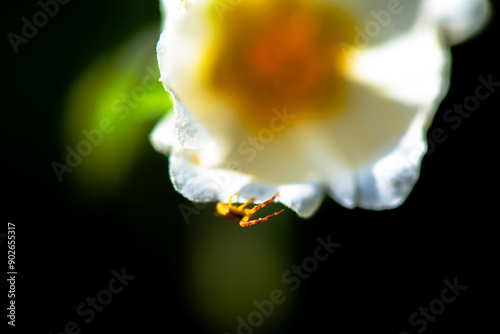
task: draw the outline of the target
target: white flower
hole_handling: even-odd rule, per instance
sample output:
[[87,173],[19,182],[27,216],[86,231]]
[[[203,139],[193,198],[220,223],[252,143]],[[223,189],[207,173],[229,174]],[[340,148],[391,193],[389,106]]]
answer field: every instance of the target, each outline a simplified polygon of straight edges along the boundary
[[426,151],[425,135],[435,112],[448,89],[451,45],[463,41],[482,28],[490,11],[488,1],[474,0],[388,0],[381,1],[341,0],[163,0],[164,28],[158,44],[158,58],[162,81],[174,100],[174,112],[159,123],[151,135],[152,143],[158,150],[170,155],[170,175],[175,189],[192,201],[226,201],[236,191],[242,201],[254,197],[259,203],[279,192],[278,200],[305,218],[315,213],[326,193],[345,206],[378,209],[394,208],[404,201],[418,178],[421,159]]

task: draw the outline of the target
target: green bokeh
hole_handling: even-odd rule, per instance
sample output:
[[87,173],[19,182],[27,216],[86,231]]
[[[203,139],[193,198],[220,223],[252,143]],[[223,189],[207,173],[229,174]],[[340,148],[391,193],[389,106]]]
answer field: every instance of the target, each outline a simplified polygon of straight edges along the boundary
[[171,100],[158,79],[160,77],[155,54],[155,46],[159,33],[159,26],[154,26],[143,30],[131,38],[118,50],[101,55],[84,70],[69,90],[61,127],[63,142],[68,144],[64,147],[66,158],[71,148],[81,156],[81,160],[74,158],[72,164],[77,165],[73,169],[71,179],[80,190],[93,196],[105,196],[117,194],[134,164],[140,160],[140,151],[155,122],[171,108]]

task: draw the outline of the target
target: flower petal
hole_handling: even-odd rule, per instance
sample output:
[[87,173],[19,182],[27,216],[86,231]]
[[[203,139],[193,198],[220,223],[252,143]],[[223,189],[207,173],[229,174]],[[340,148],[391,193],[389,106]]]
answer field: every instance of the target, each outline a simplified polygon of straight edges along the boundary
[[343,159],[351,168],[356,169],[371,162],[389,152],[393,149],[409,128],[416,113],[416,107],[386,98],[372,89],[359,85],[352,85],[348,91],[348,102],[343,110],[330,119],[321,123],[318,127],[330,151],[342,155]]
[[[330,125],[332,139],[331,143],[349,139],[344,149],[347,163],[342,177],[333,177],[338,171],[333,171],[329,180],[333,197],[346,206],[358,206],[371,209],[382,209],[396,207],[406,198],[418,178],[420,161],[426,150],[425,133],[438,106],[447,91],[449,78],[450,56],[439,38],[438,32],[420,21],[415,21],[414,27],[401,35],[360,52],[352,60],[351,78],[360,85],[353,96],[363,96],[358,100],[352,101],[347,107],[343,117]],[[331,147],[325,150],[323,157],[336,151]],[[335,158],[332,154],[330,160]]]
[[166,115],[157,125],[153,130],[150,137],[154,147],[158,150],[166,154],[167,154],[172,147],[179,144],[185,148],[190,149],[198,149],[202,147],[207,146],[213,142],[211,138],[199,122],[196,121],[192,115],[183,104],[176,98],[175,94],[171,93],[173,100],[173,112]]
[[423,17],[427,17],[429,21],[433,21],[440,24],[446,36],[451,44],[457,44],[462,42],[469,38],[484,27],[491,15],[491,6],[488,0],[425,0],[423,3]]
[[356,24],[356,47],[368,47],[383,42],[388,39],[393,38],[395,34],[402,34],[412,27],[419,14],[420,1],[412,1],[362,0],[351,0],[347,1],[337,0],[328,0],[333,4],[343,7],[355,18]]
[[163,21],[165,26],[172,24],[178,15],[182,15],[191,4],[193,2],[197,0],[161,0],[160,5]]
[[308,218],[316,212],[322,203],[325,193],[324,188],[321,184],[315,183],[305,183],[301,184],[283,185],[278,187],[278,191],[280,195],[278,201],[284,204],[296,212],[301,218]]
[[411,191],[419,176],[421,160],[427,149],[424,130],[426,120],[425,113],[421,113],[413,123],[411,128],[401,141],[395,150],[378,161],[359,170],[357,174],[358,186],[356,197],[356,204],[363,208],[380,210],[385,209],[391,209],[396,207],[403,203]]
[[[394,208],[405,200],[418,178],[421,160],[426,151],[425,133],[448,87],[450,63],[448,44],[461,42],[483,26],[489,12],[489,2],[477,0],[456,0],[405,2],[389,16],[385,16],[389,5],[385,0],[344,2],[337,0],[320,0],[345,9],[354,17],[357,36],[354,42],[367,41],[362,45],[354,45],[355,52],[348,54],[351,66],[348,72],[345,108],[320,120],[305,121],[278,131],[271,126],[248,132],[229,104],[211,93],[200,75],[205,58],[218,34],[207,13],[215,1],[179,1],[163,2],[171,25],[167,24],[158,44],[158,56],[163,82],[168,91],[174,90],[174,120],[168,116],[152,134],[151,139],[157,149],[166,152],[173,147],[170,157],[170,173],[175,189],[189,199],[199,202],[226,201],[236,192],[241,202],[253,197],[256,203],[263,202],[279,191],[278,200],[304,217],[312,215],[320,205],[325,191],[344,206],[377,209]],[[368,31],[378,23],[379,32]],[[177,136],[171,135],[174,122]],[[186,6],[192,3],[197,5],[188,10]],[[159,131],[171,133],[161,135]]]
[[306,218],[311,216],[319,207],[324,197],[324,187],[319,183],[310,183],[279,185],[273,185],[255,181],[249,175],[221,168],[215,168],[197,164],[200,152],[179,148],[173,150],[170,155],[170,175],[175,189],[184,196],[192,201],[199,202],[221,201],[226,202],[232,194],[238,193],[238,201],[243,202],[254,197],[254,203],[261,203],[270,198],[277,192],[280,194],[277,200],[293,210],[300,216]]
[[351,102],[343,112],[330,120],[317,124],[308,132],[308,136],[300,137],[309,144],[310,150],[303,158],[314,163],[313,169],[321,172],[330,189],[330,195],[337,201],[346,207],[363,206],[358,200],[360,192],[365,191],[363,181],[358,179],[358,171],[362,170],[384,156],[397,149],[401,139],[412,125],[416,114],[415,108],[396,101],[384,98],[363,87],[351,87],[353,96],[362,96],[363,98]]
[[169,158],[170,176],[175,189],[185,197],[196,202],[223,201],[227,201],[231,195],[240,190],[244,185],[248,184],[251,180],[249,176],[222,168],[213,168],[207,167],[200,162],[202,152],[177,148],[172,151]]
[[150,135],[150,141],[155,149],[160,152],[168,155],[173,147],[178,144],[178,142],[175,128],[174,115],[171,113],[169,113],[161,119],[156,125]]
[[172,94],[174,101],[173,106],[174,110],[175,124],[179,143],[186,149],[198,149],[206,145],[212,141],[210,136],[203,127],[200,122],[197,122],[194,117],[185,106],[183,103],[178,100],[174,94]]
[[246,185],[240,189],[239,194],[241,199],[244,200],[251,198],[256,198],[255,203],[260,203],[271,197],[276,193],[280,193],[276,201],[285,205],[296,212],[301,218],[308,218],[314,214],[320,206],[324,196],[324,187],[319,183],[312,183],[290,184],[276,186],[258,182],[253,182]]
[[371,87],[383,96],[416,106],[429,106],[439,97],[443,98],[443,93],[448,89],[449,68],[451,59],[449,52],[445,48],[436,30],[421,22],[416,22],[414,27],[406,33],[395,37],[382,44],[361,51],[352,58],[352,65],[350,75],[352,79],[363,84]]

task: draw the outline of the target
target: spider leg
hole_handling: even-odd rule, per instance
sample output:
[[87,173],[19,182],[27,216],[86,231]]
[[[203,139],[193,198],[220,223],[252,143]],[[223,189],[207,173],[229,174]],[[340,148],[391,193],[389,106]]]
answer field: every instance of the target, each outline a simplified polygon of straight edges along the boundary
[[248,214],[251,215],[253,214],[270,203],[274,201],[274,200],[278,195],[278,193],[276,193],[273,197],[266,201],[254,207],[248,211]]
[[230,196],[227,206],[228,204],[228,207],[231,207],[232,203],[232,201],[233,197],[237,195],[237,193],[235,193]]
[[255,200],[255,198],[251,197],[253,198],[251,198],[247,201],[239,206],[238,207],[238,208],[236,209],[241,210],[249,204]]
[[251,226],[256,224],[261,223],[270,219],[274,217],[284,211],[284,209],[283,209],[279,211],[262,218],[254,219],[256,220],[246,221],[243,218],[240,222],[240,226],[243,227]]

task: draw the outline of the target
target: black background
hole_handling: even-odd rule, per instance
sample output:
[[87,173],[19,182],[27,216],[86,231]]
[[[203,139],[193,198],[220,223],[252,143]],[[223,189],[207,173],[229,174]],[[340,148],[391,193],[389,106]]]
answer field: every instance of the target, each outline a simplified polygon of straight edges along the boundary
[[[50,164],[63,156],[57,122],[61,112],[61,97],[78,72],[101,52],[112,49],[137,29],[160,19],[157,1],[136,2],[109,0],[104,2],[74,0],[60,8],[60,13],[15,55],[7,38],[3,38],[4,94],[2,109],[2,216],[0,232],[5,233],[7,222],[16,223],[18,274],[16,284],[16,332],[60,333],[68,321],[82,322],[75,313],[76,306],[105,287],[112,276],[111,270],[124,268],[135,278],[91,324],[81,326],[82,333],[133,332],[145,333],[163,331],[235,333],[237,324],[227,328],[209,328],[186,299],[185,292],[187,254],[184,244],[192,233],[200,233],[211,228],[199,220],[189,225],[183,223],[177,204],[190,204],[173,190],[167,175],[167,161],[144,140],[141,160],[120,196],[98,204],[85,199],[64,183],[58,183]],[[421,177],[410,197],[402,206],[392,211],[376,212],[346,209],[327,198],[318,213],[311,220],[291,219],[290,225],[293,255],[284,271],[311,255],[317,244],[316,238],[330,236],[342,246],[310,277],[302,282],[293,307],[274,331],[281,332],[304,329],[310,332],[351,333],[413,331],[407,317],[439,296],[445,279],[455,279],[469,288],[426,329],[424,333],[484,333],[498,327],[495,292],[498,280],[493,269],[498,266],[497,227],[498,221],[498,132],[499,92],[489,98],[455,131],[443,119],[444,111],[474,93],[480,76],[493,75],[499,82],[498,19],[494,20],[480,36],[453,49],[453,67],[450,91],[440,108],[431,129],[442,128],[448,137],[423,161]],[[40,10],[35,1],[10,4],[4,10],[4,35],[21,27],[20,18]],[[236,233],[278,233],[274,226],[285,223],[277,219],[275,223],[242,230],[232,224],[222,225]],[[0,292],[3,311],[7,301],[6,288]],[[276,247],[286,242],[278,237]],[[255,333],[267,331],[264,327],[255,329]],[[3,240],[2,255],[6,253]]]

